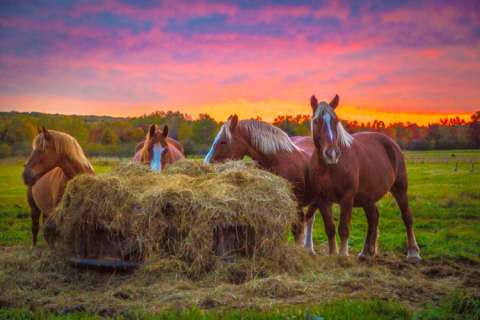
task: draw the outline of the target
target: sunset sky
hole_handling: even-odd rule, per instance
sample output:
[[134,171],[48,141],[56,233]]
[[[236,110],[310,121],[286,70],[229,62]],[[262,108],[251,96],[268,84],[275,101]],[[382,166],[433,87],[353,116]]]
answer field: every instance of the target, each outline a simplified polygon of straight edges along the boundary
[[330,100],[337,92],[340,96],[339,115],[346,119],[364,121],[379,119],[387,121],[409,121],[425,124],[450,114],[465,117],[480,109],[480,1],[347,1],[343,2],[315,1],[162,1],[0,1],[0,111],[33,111],[74,114],[106,114],[120,116],[134,116],[158,110],[178,110],[194,116],[207,112],[220,121],[234,112],[242,118],[258,116],[271,121],[277,114],[310,114],[309,97],[315,93],[320,100]]

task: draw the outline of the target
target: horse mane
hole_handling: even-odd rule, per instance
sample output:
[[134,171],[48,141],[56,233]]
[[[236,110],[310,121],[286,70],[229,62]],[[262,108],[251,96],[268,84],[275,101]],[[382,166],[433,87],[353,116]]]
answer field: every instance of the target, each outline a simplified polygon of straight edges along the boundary
[[[268,155],[283,151],[288,152],[293,152],[294,150],[301,151],[292,141],[288,135],[284,131],[279,128],[265,122],[251,119],[252,120],[243,120],[239,121],[237,128],[246,132],[250,139],[250,143],[263,154]],[[224,125],[222,130],[224,130],[228,140],[231,140],[230,124],[228,120]]]
[[[81,147],[75,138],[70,135],[66,133],[54,130],[48,130],[49,135],[53,144],[54,148],[57,153],[65,156],[71,161],[78,164],[81,169],[86,172],[94,172],[93,167],[90,162],[85,155]],[[39,150],[44,151],[50,141],[46,139],[43,133],[39,133],[34,139],[31,147],[35,150]]]
[[[348,148],[350,147],[353,141],[353,137],[344,127],[341,120],[338,119],[337,126],[337,134],[340,144]],[[330,114],[333,119],[338,118],[331,106],[326,102],[320,102],[317,107],[313,116],[311,120],[311,132],[313,132],[313,120],[317,119],[322,116],[326,113]]]

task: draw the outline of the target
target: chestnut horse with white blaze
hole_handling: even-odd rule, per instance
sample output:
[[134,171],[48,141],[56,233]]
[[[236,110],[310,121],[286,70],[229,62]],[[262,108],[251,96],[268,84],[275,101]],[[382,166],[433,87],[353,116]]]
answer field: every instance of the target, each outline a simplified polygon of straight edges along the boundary
[[[292,226],[292,231],[297,243],[304,243],[306,248],[313,250],[311,224],[304,238],[304,214],[302,208],[310,203],[307,184],[308,178],[308,163],[314,149],[312,137],[295,137],[290,139],[286,133],[279,128],[262,121],[254,120],[238,120],[238,115],[232,115],[222,126],[213,142],[209,151],[204,160],[205,163],[218,162],[229,160],[241,160],[245,156],[251,157],[260,167],[284,178],[292,183],[295,195],[299,203],[298,214],[298,222]],[[308,212],[312,217],[316,207],[310,206]]]
[[164,126],[163,130],[160,130],[156,125],[152,124],[150,127],[145,140],[137,145],[133,161],[149,165],[153,171],[160,171],[164,169],[169,165],[181,159],[185,159],[183,147],[179,142],[169,137],[168,136],[168,126]]
[[408,184],[405,160],[398,144],[389,137],[383,134],[374,132],[361,132],[351,135],[344,129],[340,120],[334,111],[340,101],[337,94],[330,103],[324,102],[318,102],[315,96],[311,96],[311,105],[313,113],[311,124],[315,149],[310,165],[310,182],[314,193],[313,197],[321,212],[326,222],[325,226],[329,240],[333,244],[330,248],[330,254],[336,254],[335,233],[335,225],[332,218],[331,209],[333,203],[338,203],[340,207],[340,221],[338,231],[341,239],[340,254],[344,256],[348,255],[348,239],[353,207],[360,207],[364,209],[367,218],[368,226],[367,236],[360,257],[375,256],[377,252],[377,245],[379,212],[376,204],[388,191],[392,194],[399,206],[407,234],[407,258],[415,261],[420,259],[419,250],[413,228],[413,218],[409,207],[407,193]]
[[27,197],[31,210],[33,246],[36,246],[39,227],[39,221],[41,215],[44,221],[57,205],[62,196],[67,182],[78,174],[94,174],[94,170],[76,139],[65,133],[53,130],[48,130],[44,127],[41,128],[33,141],[32,146],[32,151],[25,164],[23,175],[24,182],[28,187]]

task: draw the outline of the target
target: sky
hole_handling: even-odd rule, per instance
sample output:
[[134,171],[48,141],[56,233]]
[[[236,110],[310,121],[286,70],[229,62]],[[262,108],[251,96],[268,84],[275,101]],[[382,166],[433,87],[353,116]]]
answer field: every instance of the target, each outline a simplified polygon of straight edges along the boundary
[[260,116],[269,122],[278,115],[311,114],[309,98],[314,93],[319,100],[329,101],[336,93],[340,95],[339,117],[350,120],[368,121],[378,118],[387,122],[408,121],[423,124],[437,121],[441,117],[458,115],[466,119],[480,108],[480,1],[289,1],[161,1],[139,0],[98,1],[31,1],[1,0],[0,5],[0,111],[36,111],[53,113],[137,116],[157,110],[177,110],[196,117],[200,113],[208,113],[220,121],[235,113],[244,118]]

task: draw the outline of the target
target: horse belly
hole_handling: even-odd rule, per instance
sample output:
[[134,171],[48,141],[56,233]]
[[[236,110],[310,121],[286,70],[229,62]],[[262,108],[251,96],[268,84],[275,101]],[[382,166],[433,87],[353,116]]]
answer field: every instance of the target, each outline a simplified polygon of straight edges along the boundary
[[376,202],[382,198],[385,194],[389,192],[395,181],[396,176],[389,158],[382,148],[381,151],[377,153],[375,157],[366,157],[359,160],[360,169],[358,189],[355,199],[358,203]]

